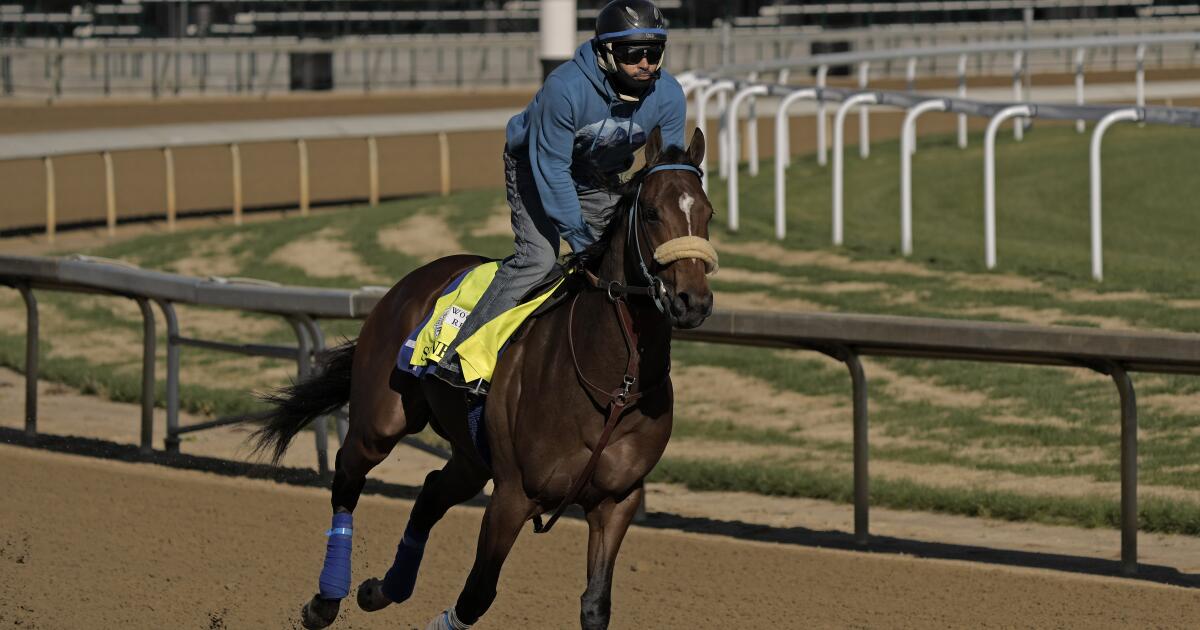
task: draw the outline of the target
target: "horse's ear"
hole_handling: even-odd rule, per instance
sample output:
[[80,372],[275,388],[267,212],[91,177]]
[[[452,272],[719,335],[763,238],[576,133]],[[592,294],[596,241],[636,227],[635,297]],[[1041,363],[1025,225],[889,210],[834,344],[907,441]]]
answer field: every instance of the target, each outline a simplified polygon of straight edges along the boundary
[[660,127],[656,126],[650,133],[645,146],[645,164],[652,165],[656,164],[661,151],[662,139]]
[[704,158],[705,148],[705,142],[704,135],[701,129],[697,127],[690,142],[686,152],[688,161],[692,164],[697,165],[701,164]]

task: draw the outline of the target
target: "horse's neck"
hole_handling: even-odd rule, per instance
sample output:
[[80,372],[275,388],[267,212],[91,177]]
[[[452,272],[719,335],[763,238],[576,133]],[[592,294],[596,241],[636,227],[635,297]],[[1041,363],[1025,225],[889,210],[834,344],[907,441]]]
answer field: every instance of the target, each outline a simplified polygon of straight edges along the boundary
[[[628,355],[625,338],[614,305],[603,291],[589,291],[582,296],[577,315],[579,319],[575,324],[576,343],[587,347],[592,351],[587,353],[597,361],[612,365],[607,371],[624,370]],[[631,296],[626,302],[640,359],[639,367],[641,383],[648,385],[660,381],[666,374],[670,360],[671,327],[669,322],[657,309],[649,298],[642,296]],[[623,284],[631,284],[625,269],[625,230],[620,230],[615,235],[597,269],[597,276],[606,282],[614,281]]]

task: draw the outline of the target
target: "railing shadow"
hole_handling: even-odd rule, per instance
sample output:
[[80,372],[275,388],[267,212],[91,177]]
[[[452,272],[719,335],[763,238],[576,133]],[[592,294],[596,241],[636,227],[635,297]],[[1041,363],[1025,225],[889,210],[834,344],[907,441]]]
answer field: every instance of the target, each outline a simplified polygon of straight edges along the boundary
[[[933,542],[875,535],[868,546],[858,545],[850,533],[801,527],[775,527],[740,521],[694,517],[650,511],[638,526],[652,529],[690,532],[754,541],[808,547],[948,560],[960,560],[985,564],[1042,569],[1081,574],[1114,577],[1191,588],[1200,588],[1200,574],[1185,573],[1169,566],[1140,564],[1136,576],[1123,576],[1119,561],[1090,557]],[[41,434],[31,439],[18,429],[0,427],[0,443],[110,460],[154,464],[180,469],[202,471],[226,476],[270,480],[287,485],[317,487],[328,486],[315,470],[274,466],[267,464],[159,451],[142,455],[136,445],[122,444],[90,438]],[[363,492],[386,497],[414,500],[421,488],[417,486],[369,480]],[[487,497],[481,494],[466,504],[477,506],[486,506]],[[583,514],[576,508],[563,515],[570,518],[580,518]]]

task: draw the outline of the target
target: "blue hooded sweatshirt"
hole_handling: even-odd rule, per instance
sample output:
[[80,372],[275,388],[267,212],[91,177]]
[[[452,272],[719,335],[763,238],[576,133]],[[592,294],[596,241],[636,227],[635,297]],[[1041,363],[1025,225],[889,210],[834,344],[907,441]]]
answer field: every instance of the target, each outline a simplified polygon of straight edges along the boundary
[[552,72],[527,108],[508,122],[506,133],[508,152],[520,158],[527,155],[544,210],[556,224],[562,236],[577,253],[594,240],[583,220],[577,190],[596,189],[594,176],[611,177],[627,170],[633,163],[633,153],[645,144],[649,133],[657,126],[661,127],[664,145],[683,148],[686,104],[682,88],[665,70],[636,103],[622,100],[610,85],[597,63],[591,40],[580,45],[572,60],[561,65]]

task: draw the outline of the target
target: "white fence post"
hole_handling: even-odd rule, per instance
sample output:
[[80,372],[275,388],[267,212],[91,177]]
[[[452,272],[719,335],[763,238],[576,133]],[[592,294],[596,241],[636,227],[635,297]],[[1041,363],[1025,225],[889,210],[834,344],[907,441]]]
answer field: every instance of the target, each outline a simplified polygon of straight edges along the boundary
[[833,131],[834,140],[833,153],[833,179],[832,236],[834,245],[841,245],[843,240],[843,144],[844,120],[849,109],[856,105],[878,103],[877,93],[857,93],[845,99],[836,112]]
[[946,111],[949,103],[944,99],[935,99],[922,102],[907,111],[903,123],[901,137],[901,233],[902,255],[909,256],[912,252],[912,189],[911,166],[913,148],[910,143],[911,139],[915,137],[915,125],[917,117],[926,111]]
[[[860,108],[860,128],[859,139],[860,157],[864,159],[868,158],[870,153],[869,107],[865,106]],[[869,83],[870,61],[864,61],[859,64],[859,69],[858,84],[860,89],[865,90]]]
[[1093,130],[1090,147],[1090,208],[1092,263],[1092,277],[1099,282],[1102,278],[1101,198],[1101,145],[1103,136],[1109,126],[1120,121],[1140,121],[1143,117],[1143,110],[1138,107],[1113,111],[1100,120]]
[[726,112],[726,125],[729,135],[729,144],[733,153],[730,157],[727,192],[728,196],[728,206],[727,210],[729,230],[737,232],[739,226],[738,185],[739,174],[738,169],[738,110],[741,103],[753,95],[766,95],[769,88],[763,84],[739,89],[731,99]]
[[787,111],[791,104],[798,100],[807,98],[812,99],[816,98],[817,90],[809,88],[795,91],[788,94],[780,101],[776,115],[775,127],[776,135],[775,176],[775,218],[776,238],[780,240],[784,238],[786,229],[785,206],[785,198],[786,182],[785,169],[790,164],[789,145],[788,139],[789,128]]
[[995,114],[989,122],[985,136],[985,166],[984,181],[985,189],[984,193],[985,207],[985,262],[987,269],[993,269],[996,264],[996,231],[995,208],[995,143],[997,130],[1004,121],[1015,116],[1031,116],[1033,112],[1031,107],[1027,105],[1012,105]]
[[1135,76],[1136,92],[1136,105],[1139,107],[1145,107],[1145,82],[1144,61],[1146,49],[1146,45],[1143,43],[1137,45],[1136,52],[1136,72]]
[[816,86],[821,90],[818,94],[817,101],[817,112],[816,121],[818,153],[818,164],[824,167],[827,163],[827,150],[826,129],[827,125],[826,116],[826,109],[823,90],[826,85],[828,70],[828,65],[820,65],[818,69],[816,77]]
[[[1076,105],[1083,106],[1085,101],[1084,94],[1084,67],[1086,55],[1086,50],[1083,48],[1077,48],[1075,52],[1075,77],[1076,99]],[[1077,119],[1075,126],[1078,133],[1084,133],[1086,126],[1084,119]]]
[[[958,98],[965,99],[967,95],[967,82],[966,75],[968,58],[966,54],[961,54],[958,58],[957,66],[958,80]],[[959,114],[957,118],[957,138],[959,149],[965,149],[968,143],[967,134],[967,116],[964,114]]]
[[[748,99],[748,109],[746,127],[746,155],[748,162],[748,175],[753,176],[758,176],[759,166],[757,120],[757,100],[753,94]],[[749,82],[758,83],[758,73],[751,73]],[[734,156],[738,155],[740,151],[735,151]],[[737,163],[735,157],[734,170]],[[734,116],[735,122],[738,117]]]
[[[710,97],[717,92],[732,89],[734,86],[733,82],[728,80],[721,80],[699,89],[697,95],[696,109],[697,115],[697,126],[703,130],[707,121],[707,104]],[[702,185],[705,192],[708,193],[708,182],[709,178],[707,165],[708,163],[708,156],[712,151],[706,151],[702,159],[700,166],[703,172],[702,181]]]
[[[1023,101],[1022,71],[1023,65],[1023,51],[1015,51],[1013,57],[1013,101],[1016,103]],[[1019,141],[1023,139],[1023,133],[1025,124],[1023,118],[1018,118],[1014,124],[1014,138]]]

